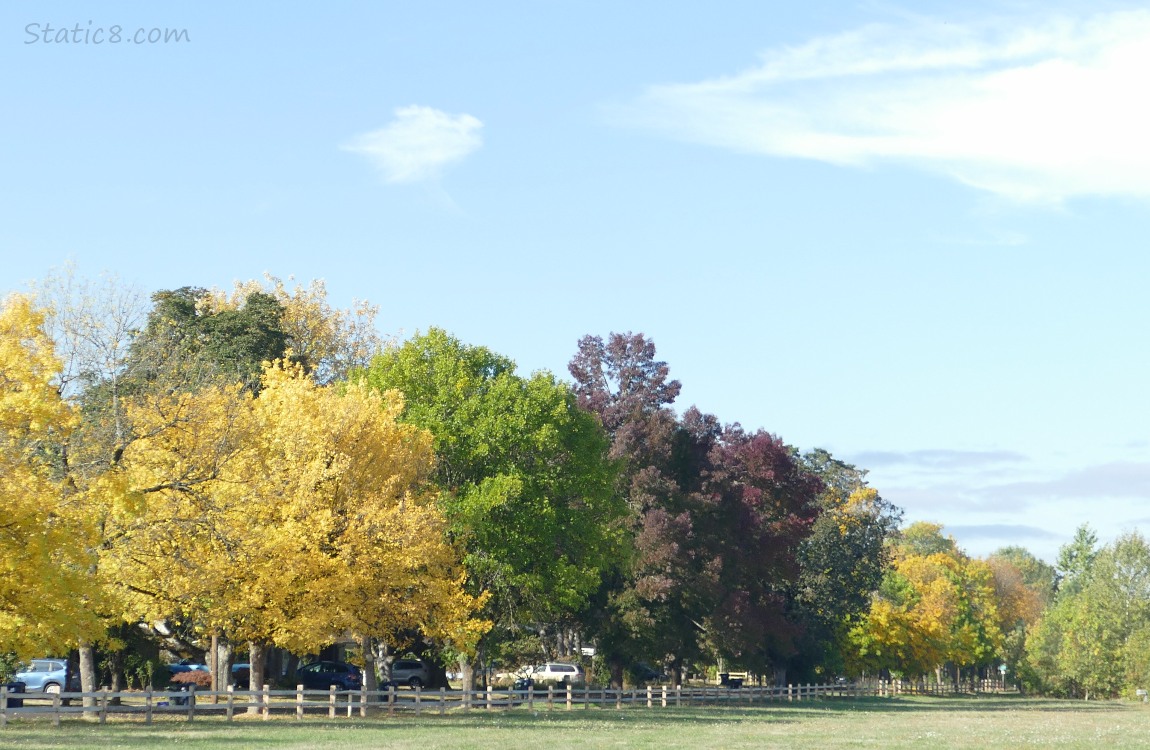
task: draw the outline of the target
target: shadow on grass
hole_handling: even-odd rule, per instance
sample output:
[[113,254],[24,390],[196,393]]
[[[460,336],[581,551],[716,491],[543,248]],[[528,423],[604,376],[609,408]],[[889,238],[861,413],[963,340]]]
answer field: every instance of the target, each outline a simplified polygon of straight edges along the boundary
[[513,724],[529,727],[535,725],[546,730],[557,722],[613,721],[675,723],[761,721],[781,723],[804,721],[821,714],[881,713],[894,714],[942,712],[948,713],[1021,712],[1090,713],[1138,710],[1137,705],[1115,701],[1080,701],[1033,698],[1018,696],[904,696],[880,698],[824,698],[809,701],[744,705],[690,706],[646,709],[630,708],[618,711],[608,708],[544,711],[519,709],[488,714],[482,710],[435,719],[450,721]]
[[434,738],[435,746],[451,747],[461,731],[511,730],[528,738],[539,734],[538,743],[550,744],[558,731],[586,731],[635,730],[646,732],[668,728],[677,737],[690,737],[692,727],[741,724],[798,725],[822,718],[847,718],[853,714],[901,715],[938,713],[965,714],[1047,712],[1073,714],[1143,710],[1139,705],[1119,702],[1054,700],[1013,696],[902,696],[885,698],[830,698],[782,703],[691,706],[659,708],[614,708],[530,710],[523,706],[508,710],[474,709],[467,713],[457,712],[442,716],[427,714],[418,718],[410,714],[343,719],[309,716],[301,724],[284,715],[267,722],[246,716],[231,724],[211,719],[189,723],[172,717],[147,728],[133,721],[109,722],[109,726],[96,726],[78,719],[65,719],[63,728],[52,728],[47,721],[17,722],[0,731],[0,745],[20,748],[95,747],[145,747],[177,737],[188,747],[214,747],[237,744],[247,747],[305,746],[290,742],[299,733],[319,732],[319,738],[366,730],[388,735],[416,730],[421,736]]

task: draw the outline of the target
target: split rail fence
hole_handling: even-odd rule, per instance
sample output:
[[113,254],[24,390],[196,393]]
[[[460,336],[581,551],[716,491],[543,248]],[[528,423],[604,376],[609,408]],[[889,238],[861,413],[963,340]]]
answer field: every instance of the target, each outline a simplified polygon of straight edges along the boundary
[[718,707],[801,701],[830,697],[882,697],[909,694],[950,694],[970,688],[997,691],[1001,686],[994,680],[972,685],[930,684],[871,680],[866,682],[775,686],[654,686],[625,690],[578,686],[550,686],[517,690],[493,688],[473,691],[440,690],[340,690],[274,689],[210,691],[204,690],[152,690],[45,693],[14,692],[0,685],[0,728],[14,718],[48,718],[57,726],[63,716],[80,714],[104,724],[109,716],[139,719],[150,725],[155,717],[183,718],[190,722],[199,717],[222,717],[231,722],[237,714],[255,715],[267,721],[271,716],[321,717],[325,718],[409,715],[440,715],[477,710],[509,710],[520,706],[533,710],[571,710],[710,706]]

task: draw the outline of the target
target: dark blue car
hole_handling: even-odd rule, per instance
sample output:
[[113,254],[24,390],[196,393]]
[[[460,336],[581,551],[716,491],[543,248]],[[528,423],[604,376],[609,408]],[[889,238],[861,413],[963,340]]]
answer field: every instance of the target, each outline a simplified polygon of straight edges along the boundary
[[298,681],[307,689],[318,689],[327,690],[333,685],[340,690],[360,690],[362,685],[362,676],[359,668],[351,664],[335,661],[317,661],[300,667],[297,671]]

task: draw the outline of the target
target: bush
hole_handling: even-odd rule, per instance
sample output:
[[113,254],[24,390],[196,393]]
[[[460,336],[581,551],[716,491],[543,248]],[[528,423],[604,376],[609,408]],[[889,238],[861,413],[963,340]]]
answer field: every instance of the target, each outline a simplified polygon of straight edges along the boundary
[[170,683],[174,685],[193,684],[198,688],[211,689],[212,680],[211,673],[206,671],[198,670],[189,671],[177,673],[172,676]]

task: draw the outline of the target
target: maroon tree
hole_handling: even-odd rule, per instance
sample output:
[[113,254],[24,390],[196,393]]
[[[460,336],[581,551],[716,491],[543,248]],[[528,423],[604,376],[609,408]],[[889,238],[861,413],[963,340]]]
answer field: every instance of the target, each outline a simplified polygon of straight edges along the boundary
[[793,586],[799,575],[799,552],[821,510],[817,500],[823,483],[805,469],[781,439],[763,431],[747,434],[737,425],[727,428],[711,453],[711,472],[703,484],[704,507],[696,528],[706,527],[707,545],[718,572],[718,588],[708,623],[710,639],[722,655],[760,673],[792,656],[801,627],[791,616]]

